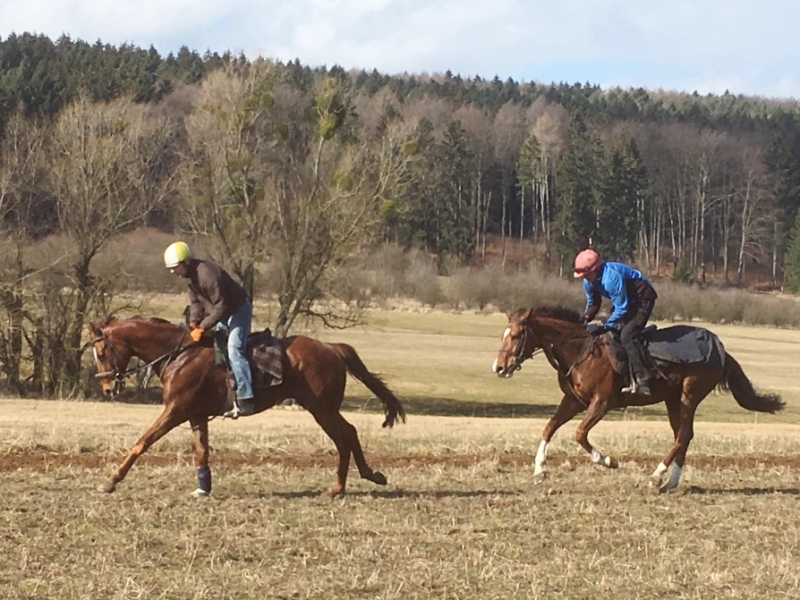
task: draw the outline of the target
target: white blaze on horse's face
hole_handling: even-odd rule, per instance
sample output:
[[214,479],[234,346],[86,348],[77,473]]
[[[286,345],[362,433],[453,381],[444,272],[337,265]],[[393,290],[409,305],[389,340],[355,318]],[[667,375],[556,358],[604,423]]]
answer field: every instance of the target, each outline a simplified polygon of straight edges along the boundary
[[[492,367],[492,372],[499,375],[501,367],[499,367],[500,363],[499,362],[499,357],[494,360]],[[501,349],[507,338],[510,335],[511,331],[510,327],[507,327],[504,331],[501,340]]]
[[[120,392],[121,384],[112,374],[102,377],[98,377],[102,391],[107,396],[115,396]],[[112,369],[110,365],[105,363],[105,351],[99,352],[95,343],[92,348],[98,374],[111,373]]]
[[517,342],[514,341],[513,330],[510,324],[504,331],[501,338],[501,347],[497,357],[494,361],[492,367],[492,371],[496,374],[501,377],[509,378],[513,376],[515,369],[509,367],[513,362]]

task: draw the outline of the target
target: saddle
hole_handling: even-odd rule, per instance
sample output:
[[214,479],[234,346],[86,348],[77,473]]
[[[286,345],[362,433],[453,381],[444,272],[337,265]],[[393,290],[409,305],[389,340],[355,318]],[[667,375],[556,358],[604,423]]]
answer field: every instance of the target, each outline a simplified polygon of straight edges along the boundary
[[[657,325],[649,325],[643,329],[641,339],[644,346],[644,355],[649,368],[660,374],[658,367],[670,364],[682,364],[710,368],[723,368],[725,360],[725,349],[718,336],[705,328],[686,325],[677,325],[658,330]],[[629,362],[626,353],[617,337],[610,332],[605,334],[609,346],[611,363],[615,371],[624,377],[629,375]]]
[[[269,328],[259,332],[250,333],[246,343],[246,356],[251,369],[254,390],[280,385],[283,380],[283,348],[280,339],[273,337]],[[223,366],[230,371],[230,362],[227,349],[228,334],[226,330],[218,329],[213,332],[215,359],[215,364]]]

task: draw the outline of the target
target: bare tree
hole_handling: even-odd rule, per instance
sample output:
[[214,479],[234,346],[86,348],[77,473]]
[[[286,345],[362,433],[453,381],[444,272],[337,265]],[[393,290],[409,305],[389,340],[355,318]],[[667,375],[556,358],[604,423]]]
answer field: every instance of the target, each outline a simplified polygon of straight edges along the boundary
[[274,186],[278,193],[274,200],[284,255],[282,284],[279,296],[280,311],[276,325],[277,335],[284,335],[300,315],[321,319],[328,326],[345,326],[357,322],[358,315],[347,308],[343,312],[326,303],[325,276],[368,238],[379,218],[378,207],[383,200],[402,193],[407,184],[411,165],[416,159],[412,138],[416,123],[396,119],[388,122],[371,136],[356,140],[350,133],[347,121],[349,111],[341,91],[331,78],[319,83],[314,99],[313,124],[316,132],[309,139],[311,151],[303,164],[295,163]]
[[279,68],[266,61],[258,61],[245,69],[230,68],[211,75],[203,84],[203,92],[193,114],[187,119],[190,153],[183,162],[182,192],[187,220],[193,233],[206,235],[252,294],[257,261],[267,252],[280,263],[276,291],[280,308],[274,333],[285,336],[299,315],[321,319],[327,326],[345,326],[358,321],[358,310],[329,302],[333,293],[326,276],[365,239],[378,221],[380,202],[402,191],[414,153],[408,143],[414,130],[399,119],[371,117],[369,128],[358,131],[354,111],[334,79],[320,80],[313,95],[282,81]]
[[[306,100],[284,89],[275,90],[277,77],[273,64],[266,61],[256,61],[243,69],[230,63],[226,69],[211,73],[204,81],[194,111],[185,119],[189,153],[182,158],[181,177],[185,227],[193,233],[206,236],[219,260],[229,264],[252,298],[254,289],[255,265],[270,244],[270,229],[273,218],[265,200],[272,176],[270,172],[279,136],[287,136],[297,112],[311,108]],[[281,97],[282,90],[285,102],[275,101]],[[287,132],[278,132],[282,126]]]
[[0,282],[0,305],[3,317],[0,327],[0,364],[9,384],[19,389],[23,348],[23,334],[26,311],[24,296],[24,283],[29,273],[25,258],[25,250],[39,226],[37,210],[43,202],[41,188],[46,184],[47,172],[45,156],[47,127],[34,119],[25,119],[20,112],[16,112],[7,121],[3,135],[0,139],[0,247],[4,257]]
[[163,163],[171,134],[165,119],[147,116],[145,107],[124,99],[109,103],[92,103],[82,98],[62,111],[54,127],[51,139],[50,184],[61,229],[71,242],[73,249],[68,256],[69,266],[66,274],[72,284],[69,290],[51,290],[50,301],[69,308],[63,311],[64,322],[55,327],[56,340],[51,340],[52,364],[60,372],[51,374],[48,392],[61,388],[68,394],[79,378],[81,354],[81,334],[87,319],[96,308],[105,309],[105,295],[109,286],[91,276],[91,262],[110,238],[137,225],[151,209],[162,201],[169,186],[171,173]]

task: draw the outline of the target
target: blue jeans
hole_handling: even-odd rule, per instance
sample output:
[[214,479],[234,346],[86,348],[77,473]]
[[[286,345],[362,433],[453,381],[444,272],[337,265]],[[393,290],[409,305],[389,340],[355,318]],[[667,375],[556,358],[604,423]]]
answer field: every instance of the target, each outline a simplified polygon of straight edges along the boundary
[[252,306],[250,300],[246,300],[227,320],[220,322],[218,326],[222,329],[227,330],[229,334],[227,348],[232,372],[236,381],[236,396],[239,401],[254,398],[251,369],[245,354],[247,338],[250,332],[252,313]]

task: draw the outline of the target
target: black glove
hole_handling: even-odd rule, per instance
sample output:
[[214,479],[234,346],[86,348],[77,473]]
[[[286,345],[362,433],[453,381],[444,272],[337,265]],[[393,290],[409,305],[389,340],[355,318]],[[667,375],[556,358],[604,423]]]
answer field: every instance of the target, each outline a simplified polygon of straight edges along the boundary
[[606,329],[602,325],[594,323],[589,323],[586,327],[587,333],[591,334],[596,336],[605,333]]

